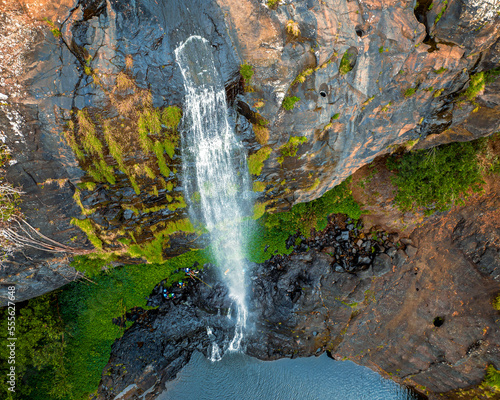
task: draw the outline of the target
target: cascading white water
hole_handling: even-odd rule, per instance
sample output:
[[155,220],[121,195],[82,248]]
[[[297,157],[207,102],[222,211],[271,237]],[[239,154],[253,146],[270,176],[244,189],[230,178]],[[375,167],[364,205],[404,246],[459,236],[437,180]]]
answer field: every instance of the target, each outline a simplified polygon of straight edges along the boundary
[[237,140],[233,129],[229,121],[225,91],[215,65],[210,44],[207,40],[199,36],[191,36],[175,50],[176,59],[183,75],[186,92],[183,121],[186,128],[182,139],[184,188],[190,203],[190,209],[193,217],[204,224],[210,233],[214,253],[221,275],[228,285],[229,293],[235,304],[237,311],[235,333],[228,350],[234,351],[239,350],[247,317],[245,278],[246,263],[243,257],[245,242],[245,236],[242,223],[251,211],[251,199],[250,182],[246,159],[246,153],[242,143]]

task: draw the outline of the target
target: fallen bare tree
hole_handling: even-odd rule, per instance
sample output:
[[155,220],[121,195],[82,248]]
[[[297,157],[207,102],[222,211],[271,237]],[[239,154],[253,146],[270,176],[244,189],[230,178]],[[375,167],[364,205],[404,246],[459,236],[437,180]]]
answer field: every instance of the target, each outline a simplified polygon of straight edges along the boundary
[[75,255],[90,254],[93,250],[80,249],[71,247],[58,242],[44,235],[28,223],[24,218],[18,207],[20,198],[23,193],[19,188],[15,188],[6,182],[0,185],[0,246],[1,250],[0,263],[15,252],[28,247],[33,249],[56,253],[69,253]]

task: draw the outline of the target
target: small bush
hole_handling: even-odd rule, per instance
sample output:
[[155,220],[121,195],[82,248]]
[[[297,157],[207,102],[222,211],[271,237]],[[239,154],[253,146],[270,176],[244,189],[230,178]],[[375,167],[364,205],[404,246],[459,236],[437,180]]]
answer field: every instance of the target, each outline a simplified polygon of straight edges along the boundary
[[285,110],[291,110],[293,109],[296,102],[300,101],[300,98],[295,96],[290,96],[292,97],[285,97],[283,101],[282,105]]
[[484,378],[483,384],[491,387],[498,391],[499,389],[500,391],[500,371],[496,369],[493,365],[489,365],[487,368],[485,379]]
[[492,305],[494,309],[500,311],[500,294],[498,295],[497,296],[494,300],[493,299]]
[[299,37],[300,36],[300,32],[299,25],[298,23],[292,20],[288,20],[286,25],[286,29],[289,34],[295,37]]
[[268,0],[267,3],[268,7],[271,9],[275,9],[279,4],[281,0]]
[[443,211],[448,209],[455,203],[461,204],[470,195],[470,191],[477,192],[481,190],[482,179],[477,157],[477,151],[474,144],[470,143],[455,143],[428,150],[421,150],[409,153],[402,156],[388,158],[387,168],[394,170],[397,174],[391,179],[397,188],[395,202],[401,211],[415,211],[423,206],[426,214],[431,214],[436,211]]
[[263,126],[254,123],[253,127],[255,135],[257,141],[260,145],[265,146],[267,143],[269,139],[269,129]]
[[417,89],[415,88],[408,88],[404,93],[405,98],[409,98],[410,97],[414,94],[415,94],[415,93]]
[[251,82],[250,81],[254,74],[253,67],[250,65],[245,63],[240,66],[240,73],[244,80],[246,86],[247,85]]
[[284,157],[295,157],[298,150],[298,146],[301,144],[305,143],[308,141],[307,137],[303,136],[293,136],[291,137],[290,137],[287,143],[280,147],[279,151],[280,151],[281,155],[282,156],[278,158],[278,162],[281,163],[284,161]]
[[353,64],[351,61],[352,56],[354,56],[354,54],[350,54],[349,52],[345,52],[341,60],[339,68],[339,71],[341,75],[345,75],[353,69]]
[[441,74],[449,70],[447,69],[449,68],[442,67],[437,70],[434,70],[434,73],[439,74]]

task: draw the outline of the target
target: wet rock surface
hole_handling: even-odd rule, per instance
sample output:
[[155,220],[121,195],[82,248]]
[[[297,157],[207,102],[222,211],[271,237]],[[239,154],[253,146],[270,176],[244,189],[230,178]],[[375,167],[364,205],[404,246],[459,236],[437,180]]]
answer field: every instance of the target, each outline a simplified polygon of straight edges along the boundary
[[[290,256],[275,256],[268,261],[253,268],[249,278],[249,320],[244,344],[247,354],[264,360],[315,355],[328,351],[334,359],[348,359],[371,368],[385,376],[412,387],[416,387],[430,398],[445,398],[448,391],[477,384],[483,379],[486,365],[500,363],[500,334],[496,328],[498,313],[490,303],[500,290],[496,271],[498,264],[495,258],[500,248],[500,226],[497,213],[499,197],[483,196],[472,204],[440,215],[414,230],[409,238],[379,231],[369,238],[360,226],[350,229],[349,247],[359,253],[369,241],[376,251],[358,257],[368,263],[353,262],[350,268],[337,270],[337,252],[330,249],[342,248],[340,256],[345,253],[346,242],[336,240],[350,223],[346,220],[331,220],[326,230],[298,243]],[[184,292],[179,288],[169,289],[177,294],[174,299],[164,298],[161,286],[156,289],[149,302],[160,307],[139,316],[149,324],[138,322],[115,343],[108,368],[125,362],[128,371],[135,371],[127,376],[103,376],[98,398],[111,399],[130,384],[138,385],[129,393],[132,398],[137,398],[149,388],[146,398],[153,399],[163,388],[162,384],[171,371],[176,371],[188,361],[190,352],[196,348],[208,356],[211,343],[205,327],[211,326],[219,346],[224,349],[232,335],[232,321],[225,316],[230,303],[223,288],[214,284],[212,289],[195,279]],[[142,359],[143,350],[136,345],[142,335],[148,335],[155,350],[150,360]],[[152,362],[165,366],[164,370],[143,369]],[[173,362],[170,350],[174,343],[179,347]],[[179,312],[193,322],[188,326],[179,318]],[[169,361],[163,360],[163,349],[167,349]],[[205,325],[193,321],[199,316]],[[152,328],[164,326],[165,330]]]

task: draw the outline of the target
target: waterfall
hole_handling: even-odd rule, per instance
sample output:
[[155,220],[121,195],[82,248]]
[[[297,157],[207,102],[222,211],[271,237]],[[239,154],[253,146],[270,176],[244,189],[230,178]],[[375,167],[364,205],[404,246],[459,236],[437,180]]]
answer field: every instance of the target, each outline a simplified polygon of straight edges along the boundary
[[251,211],[252,195],[245,150],[241,142],[236,139],[234,130],[229,121],[225,91],[214,62],[211,46],[207,40],[199,36],[191,36],[175,50],[176,60],[182,72],[186,92],[183,121],[184,129],[182,140],[183,170],[183,180],[192,218],[203,223],[209,232],[214,254],[221,276],[227,285],[236,309],[236,324],[234,336],[229,346],[230,351],[239,350],[247,317],[245,278],[245,270],[247,264],[243,257],[246,240],[242,222],[249,217]]

